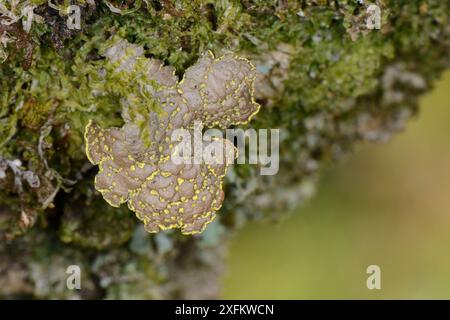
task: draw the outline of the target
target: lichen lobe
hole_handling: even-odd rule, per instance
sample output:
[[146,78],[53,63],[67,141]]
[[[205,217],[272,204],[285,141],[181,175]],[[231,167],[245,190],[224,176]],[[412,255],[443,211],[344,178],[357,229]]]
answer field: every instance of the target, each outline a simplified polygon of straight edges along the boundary
[[221,158],[212,163],[190,161],[190,163],[174,163],[171,156],[176,145],[171,138],[174,130],[182,128],[193,134],[195,122],[200,121],[206,127],[218,127],[223,129],[233,125],[247,123],[260,109],[253,97],[253,84],[256,77],[256,71],[252,64],[245,59],[229,54],[215,59],[211,52],[204,53],[197,63],[187,70],[182,81],[178,82],[173,68],[164,66],[160,61],[143,57],[143,51],[123,40],[119,40],[105,51],[105,55],[114,66],[113,72],[137,75],[143,79],[141,94],[145,97],[151,96],[159,107],[157,111],[149,109],[147,114],[141,114],[133,109],[133,102],[137,97],[123,97],[122,101],[124,124],[123,128],[112,128],[104,129],[91,121],[87,126],[85,132],[86,153],[90,161],[100,168],[95,180],[95,187],[111,206],[117,207],[125,203],[145,225],[146,230],[153,233],[167,229],[180,228],[183,234],[193,234],[201,232],[215,217],[222,204],[224,197],[222,182],[228,167],[234,160],[237,155],[237,150],[231,142],[225,139],[216,139],[203,145],[219,144],[223,150]]

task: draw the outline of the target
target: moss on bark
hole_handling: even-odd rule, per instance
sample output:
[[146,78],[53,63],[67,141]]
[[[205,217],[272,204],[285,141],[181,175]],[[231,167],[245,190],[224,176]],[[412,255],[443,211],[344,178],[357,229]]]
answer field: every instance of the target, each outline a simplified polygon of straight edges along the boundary
[[[226,242],[234,230],[250,219],[277,220],[280,214],[310,196],[321,168],[345,155],[360,141],[383,141],[402,129],[409,118],[417,113],[417,97],[432,87],[432,83],[449,64],[450,41],[449,0],[372,1],[381,8],[381,30],[368,30],[366,24],[369,1],[337,0],[272,1],[252,0],[198,1],[71,1],[82,5],[82,31],[66,29],[64,11],[70,1],[56,1],[57,6],[49,7],[46,1],[24,0],[19,5],[33,4],[35,16],[29,32],[24,32],[20,20],[7,26],[0,24],[0,58],[6,59],[0,66],[0,263],[0,297],[65,298],[135,298],[216,297]],[[144,48],[146,57],[159,59],[176,68],[179,77],[207,49],[219,56],[231,52],[250,60],[259,70],[255,96],[262,107],[259,114],[248,126],[256,128],[281,128],[280,171],[276,176],[260,176],[256,167],[249,165],[234,166],[226,178],[224,205],[218,215],[219,219],[200,235],[185,237],[176,232],[147,235],[129,210],[111,208],[92,187],[96,169],[87,161],[83,143],[84,129],[90,118],[104,127],[122,126],[119,97],[136,89],[114,81],[103,81],[99,74],[106,64],[100,53],[104,44],[114,34]],[[82,291],[68,291],[65,286],[65,268],[72,264],[81,265],[83,272]],[[19,8],[11,8],[5,0],[6,10],[17,15]],[[7,14],[0,10],[3,22]]]

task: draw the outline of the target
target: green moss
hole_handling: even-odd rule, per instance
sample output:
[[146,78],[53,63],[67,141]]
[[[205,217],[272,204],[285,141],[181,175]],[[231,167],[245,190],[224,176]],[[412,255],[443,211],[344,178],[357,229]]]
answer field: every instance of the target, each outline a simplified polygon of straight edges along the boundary
[[[365,26],[365,10],[371,1],[364,1],[363,6],[352,0],[266,1],[262,0],[222,1],[179,0],[132,2],[110,1],[125,11],[120,14],[113,14],[103,1],[97,1],[97,7],[83,6],[83,31],[69,31],[63,28],[65,19],[41,1],[32,1],[38,6],[34,11],[44,17],[44,23],[34,23],[28,37],[16,31],[17,42],[11,42],[4,50],[8,57],[0,67],[0,157],[11,160],[21,159],[23,169],[35,172],[41,180],[40,188],[30,188],[25,182],[22,192],[16,188],[14,174],[7,169],[5,179],[0,180],[1,196],[0,234],[10,239],[20,235],[25,237],[0,245],[0,261],[13,261],[6,252],[12,248],[35,247],[62,257],[80,255],[106,291],[97,295],[114,297],[139,296],[139,283],[153,283],[157,291],[141,293],[147,297],[163,296],[163,283],[170,283],[176,289],[167,296],[188,296],[193,285],[173,275],[188,274],[194,265],[212,281],[221,261],[217,256],[222,241],[215,241],[211,251],[196,246],[202,240],[194,237],[189,247],[174,234],[166,235],[173,247],[163,258],[154,253],[143,257],[126,246],[134,228],[133,217],[126,210],[109,208],[92,189],[96,170],[88,164],[83,143],[84,128],[90,119],[104,127],[123,126],[119,97],[136,93],[138,79],[126,79],[123,74],[108,78],[102,77],[102,70],[110,67],[100,53],[108,39],[116,35],[145,48],[146,57],[159,59],[176,68],[179,76],[197,60],[200,54],[210,48],[217,56],[231,51],[252,61],[262,74],[255,90],[262,109],[250,126],[257,128],[282,128],[280,173],[273,177],[260,177],[254,165],[235,166],[226,183],[226,197],[219,226],[211,232],[224,235],[250,218],[278,219],[278,214],[309,195],[321,167],[342,157],[360,140],[384,140],[401,128],[416,109],[417,97],[427,89],[449,63],[449,0],[395,0],[375,1],[382,9],[382,29],[369,31]],[[130,270],[105,263],[96,272],[91,264],[95,259],[113,261],[132,260]],[[29,42],[35,43],[31,68],[24,70],[25,51]],[[151,98],[138,102],[139,109],[154,108]],[[34,223],[23,226],[20,213],[24,210]],[[45,267],[47,262],[24,255],[23,259]],[[101,269],[114,273],[114,280],[109,282]],[[147,282],[129,278],[134,271]],[[50,297],[61,296],[56,289],[45,294]],[[22,289],[31,295],[40,296],[35,289]],[[151,238],[146,240],[151,248],[155,245]],[[107,250],[101,254],[95,253],[96,249]],[[38,236],[46,240],[33,242]],[[207,242],[215,236],[208,233]]]
[[131,238],[136,222],[132,214],[125,208],[120,209],[104,206],[101,199],[89,200],[80,200],[76,201],[70,201],[64,205],[64,212],[59,229],[59,237],[62,242],[86,248],[93,248],[99,250],[120,246],[125,243]]

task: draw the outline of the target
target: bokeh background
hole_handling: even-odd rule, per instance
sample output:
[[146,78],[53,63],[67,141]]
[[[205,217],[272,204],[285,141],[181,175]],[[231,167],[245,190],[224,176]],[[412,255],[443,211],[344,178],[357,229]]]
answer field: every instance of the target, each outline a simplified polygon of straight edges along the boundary
[[[450,70],[436,84],[435,90],[422,98],[420,113],[408,126],[405,132],[395,136],[386,144],[367,144],[360,146],[348,160],[329,169],[322,178],[316,196],[276,225],[265,223],[252,223],[241,230],[233,240],[228,257],[228,269],[223,281],[223,298],[230,299],[347,299],[413,299],[450,298]],[[373,264],[380,265],[382,290],[368,290],[366,286],[366,267]]]

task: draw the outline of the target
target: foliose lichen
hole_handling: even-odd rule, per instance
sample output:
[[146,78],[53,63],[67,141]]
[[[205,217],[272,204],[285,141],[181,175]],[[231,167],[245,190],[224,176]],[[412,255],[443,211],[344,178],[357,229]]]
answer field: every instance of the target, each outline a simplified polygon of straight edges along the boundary
[[91,122],[87,125],[85,134],[86,152],[90,161],[99,166],[99,172],[95,179],[95,187],[111,206],[117,207],[124,203],[144,222],[146,230],[150,232],[180,227],[183,234],[201,233],[213,219],[220,208],[224,197],[222,183],[228,166],[235,160],[236,151],[231,141],[221,139],[210,142],[222,149],[221,156],[216,153],[214,161],[195,163],[193,153],[182,163],[177,163],[172,160],[177,144],[173,139],[173,132],[178,129],[188,129],[192,132],[197,121],[208,127],[226,128],[231,125],[246,123],[258,112],[259,106],[254,100],[253,94],[256,75],[255,69],[249,61],[230,54],[215,59],[211,52],[204,53],[197,63],[186,71],[183,79],[179,83],[173,68],[163,66],[161,61],[144,58],[142,48],[129,44],[126,40],[118,39],[106,47],[104,54],[113,66],[109,68],[115,77],[120,74],[116,81],[129,81],[130,85],[138,87],[139,91],[120,98],[125,124],[122,128],[103,129]]
[[[216,298],[227,240],[236,229],[253,219],[276,221],[288,211],[312,195],[322,168],[351,153],[355,145],[362,141],[384,141],[405,127],[409,119],[418,114],[417,97],[433,87],[433,83],[449,65],[450,35],[449,0],[334,0],[275,1],[257,0],[225,0],[61,1],[19,0],[16,4],[35,4],[33,21],[28,32],[24,29],[23,17],[9,25],[0,25],[1,46],[5,55],[0,66],[0,154],[2,159],[16,163],[20,172],[32,172],[39,180],[39,186],[21,178],[22,190],[16,188],[14,171],[8,166],[0,180],[0,297],[74,298]],[[161,60],[180,77],[209,49],[220,57],[230,53],[250,60],[256,66],[255,99],[262,108],[249,125],[254,128],[280,128],[280,170],[276,176],[260,176],[253,165],[229,166],[223,185],[226,197],[214,222],[201,234],[188,238],[171,231],[148,234],[125,205],[118,208],[110,207],[95,188],[93,181],[98,169],[89,162],[84,151],[84,132],[90,120],[103,128],[120,128],[125,125],[126,113],[135,124],[161,109],[152,96],[141,96],[139,83],[146,83],[145,79],[127,77],[127,72],[114,72],[117,68],[105,54],[108,47],[120,38],[139,49],[148,60]],[[77,293],[64,291],[65,274],[61,269],[72,263],[78,264],[86,271],[83,289]],[[81,30],[67,29],[67,8],[71,3],[81,7]],[[381,8],[381,29],[367,29],[368,7],[373,4]],[[125,108],[125,101],[133,97],[133,109]],[[0,20],[9,19],[2,12]],[[46,270],[53,270],[51,278]]]

